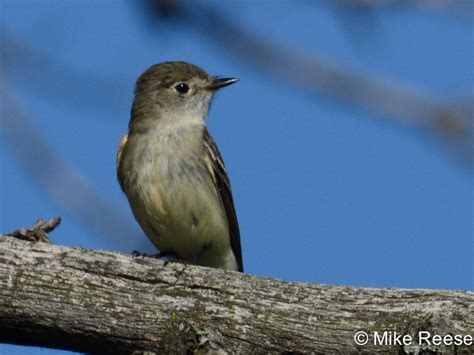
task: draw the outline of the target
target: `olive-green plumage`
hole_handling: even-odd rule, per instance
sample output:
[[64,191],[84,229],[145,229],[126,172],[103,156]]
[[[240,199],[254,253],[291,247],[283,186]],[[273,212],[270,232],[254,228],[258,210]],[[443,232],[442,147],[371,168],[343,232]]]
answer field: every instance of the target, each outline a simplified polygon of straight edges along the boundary
[[152,66],[148,69],[138,78],[136,87],[137,91],[136,92],[144,91],[155,88],[157,84],[164,87],[170,87],[177,82],[186,82],[191,80],[194,78],[199,78],[203,80],[208,80],[210,77],[204,70],[195,65],[184,62],[166,62],[158,64]]
[[221,79],[212,77],[199,67],[185,62],[166,62],[151,67],[141,75],[137,81],[128,134],[122,139],[117,157],[118,179],[135,216],[145,233],[162,252],[175,254],[179,258],[206,266],[243,271],[239,230],[228,177],[219,152],[205,125],[205,121],[213,95],[219,88],[235,83],[237,79],[227,78]]

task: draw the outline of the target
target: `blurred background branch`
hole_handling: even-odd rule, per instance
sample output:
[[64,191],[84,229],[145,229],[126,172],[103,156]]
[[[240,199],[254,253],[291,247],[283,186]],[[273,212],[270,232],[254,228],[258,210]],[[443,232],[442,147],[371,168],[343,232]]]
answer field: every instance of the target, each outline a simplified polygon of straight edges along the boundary
[[50,54],[46,54],[28,44],[26,40],[3,26],[0,30],[2,34],[1,48],[2,52],[2,63],[0,70],[4,77],[11,78],[14,82],[41,99],[62,107],[72,108],[76,111],[89,114],[93,112],[108,120],[109,107],[118,105],[121,98],[118,92],[125,87],[132,88],[134,83],[128,83],[116,77],[112,78],[105,74],[89,72],[59,61],[56,57]]
[[[236,23],[233,18],[226,16],[223,12],[201,2],[158,0],[148,0],[136,3],[151,23],[160,26],[163,19],[173,22],[178,22],[193,31],[199,31],[207,39],[230,56],[237,56],[244,62],[262,72],[283,80],[288,84],[311,95],[325,95],[367,111],[374,118],[385,118],[394,122],[406,124],[432,135],[444,144],[463,167],[472,170],[472,158],[473,120],[472,109],[465,110],[445,102],[428,93],[386,77],[343,66],[335,60],[317,56],[309,56],[299,51],[268,39],[259,38]],[[396,3],[393,1],[341,1],[348,6],[380,6]],[[418,4],[439,3],[439,1],[411,1]]]
[[138,232],[126,220],[124,215],[94,187],[92,183],[86,180],[78,170],[60,158],[43,137],[47,132],[40,133],[24,112],[24,108],[6,87],[4,82],[0,82],[0,134],[9,145],[19,161],[34,180],[53,202],[75,217],[88,228],[102,237],[109,238],[119,249]]
[[342,10],[362,12],[370,13],[374,11],[390,11],[407,9],[412,8],[416,8],[422,11],[431,12],[441,12],[461,18],[469,20],[471,16],[472,4],[472,0],[325,0],[327,5],[333,7],[337,7]]

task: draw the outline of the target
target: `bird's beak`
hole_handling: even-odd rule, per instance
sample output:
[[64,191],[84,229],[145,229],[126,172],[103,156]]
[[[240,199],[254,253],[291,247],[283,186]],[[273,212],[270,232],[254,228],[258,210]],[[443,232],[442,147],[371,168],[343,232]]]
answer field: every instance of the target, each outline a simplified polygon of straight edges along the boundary
[[231,85],[237,82],[239,80],[236,78],[218,78],[216,77],[212,79],[214,80],[205,88],[211,91],[215,91],[227,86]]

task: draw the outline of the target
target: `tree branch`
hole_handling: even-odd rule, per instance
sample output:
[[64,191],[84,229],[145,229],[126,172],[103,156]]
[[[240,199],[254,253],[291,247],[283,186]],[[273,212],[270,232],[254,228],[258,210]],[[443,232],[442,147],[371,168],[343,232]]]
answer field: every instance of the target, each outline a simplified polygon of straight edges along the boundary
[[440,351],[457,354],[470,351],[469,345],[443,347],[424,344],[382,346],[374,344],[372,336],[366,346],[356,346],[353,335],[360,329],[368,333],[388,331],[411,335],[415,340],[419,331],[428,331],[442,336],[460,334],[469,337],[474,333],[474,296],[472,292],[429,290],[379,289],[316,285],[281,281],[238,273],[175,263],[164,264],[159,260],[103,251],[70,248],[41,243],[32,243],[1,235],[0,240],[0,342],[42,346],[97,353],[126,353],[150,351],[156,353],[180,353],[186,350],[208,352],[221,350],[228,353],[254,353],[283,352],[316,353],[385,352],[392,353]]

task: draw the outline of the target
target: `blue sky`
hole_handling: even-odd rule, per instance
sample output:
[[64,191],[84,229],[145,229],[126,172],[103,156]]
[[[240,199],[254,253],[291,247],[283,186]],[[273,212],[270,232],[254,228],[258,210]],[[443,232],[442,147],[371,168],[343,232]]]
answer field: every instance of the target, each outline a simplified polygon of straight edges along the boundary
[[[115,155],[120,136],[126,132],[135,78],[152,64],[169,60],[184,60],[197,64],[212,74],[239,77],[239,83],[220,92],[214,100],[208,124],[219,146],[229,171],[241,230],[245,270],[249,273],[291,281],[373,287],[473,289],[472,175],[457,164],[442,143],[427,135],[326,96],[315,96],[290,86],[185,26],[163,22],[153,29],[132,2],[108,1],[91,2],[67,1],[1,1],[2,52],[6,49],[5,38],[11,37],[44,59],[39,61],[36,56],[21,56],[4,65],[6,86],[38,132],[64,161],[80,173],[91,188],[97,189],[123,216],[119,222],[132,231],[119,239],[95,232],[46,193],[36,175],[27,172],[3,136],[0,145],[0,233],[33,224],[37,218],[63,217],[63,224],[51,236],[56,244],[129,252],[135,249],[154,250],[135,222],[115,177]],[[367,16],[339,12],[325,2],[305,2],[230,1],[212,3],[256,36],[362,73],[399,82],[427,94],[436,101],[455,105],[472,96],[473,71],[472,24],[469,19],[441,13],[411,9],[383,11]],[[0,352],[25,352],[25,348],[0,345]]]

